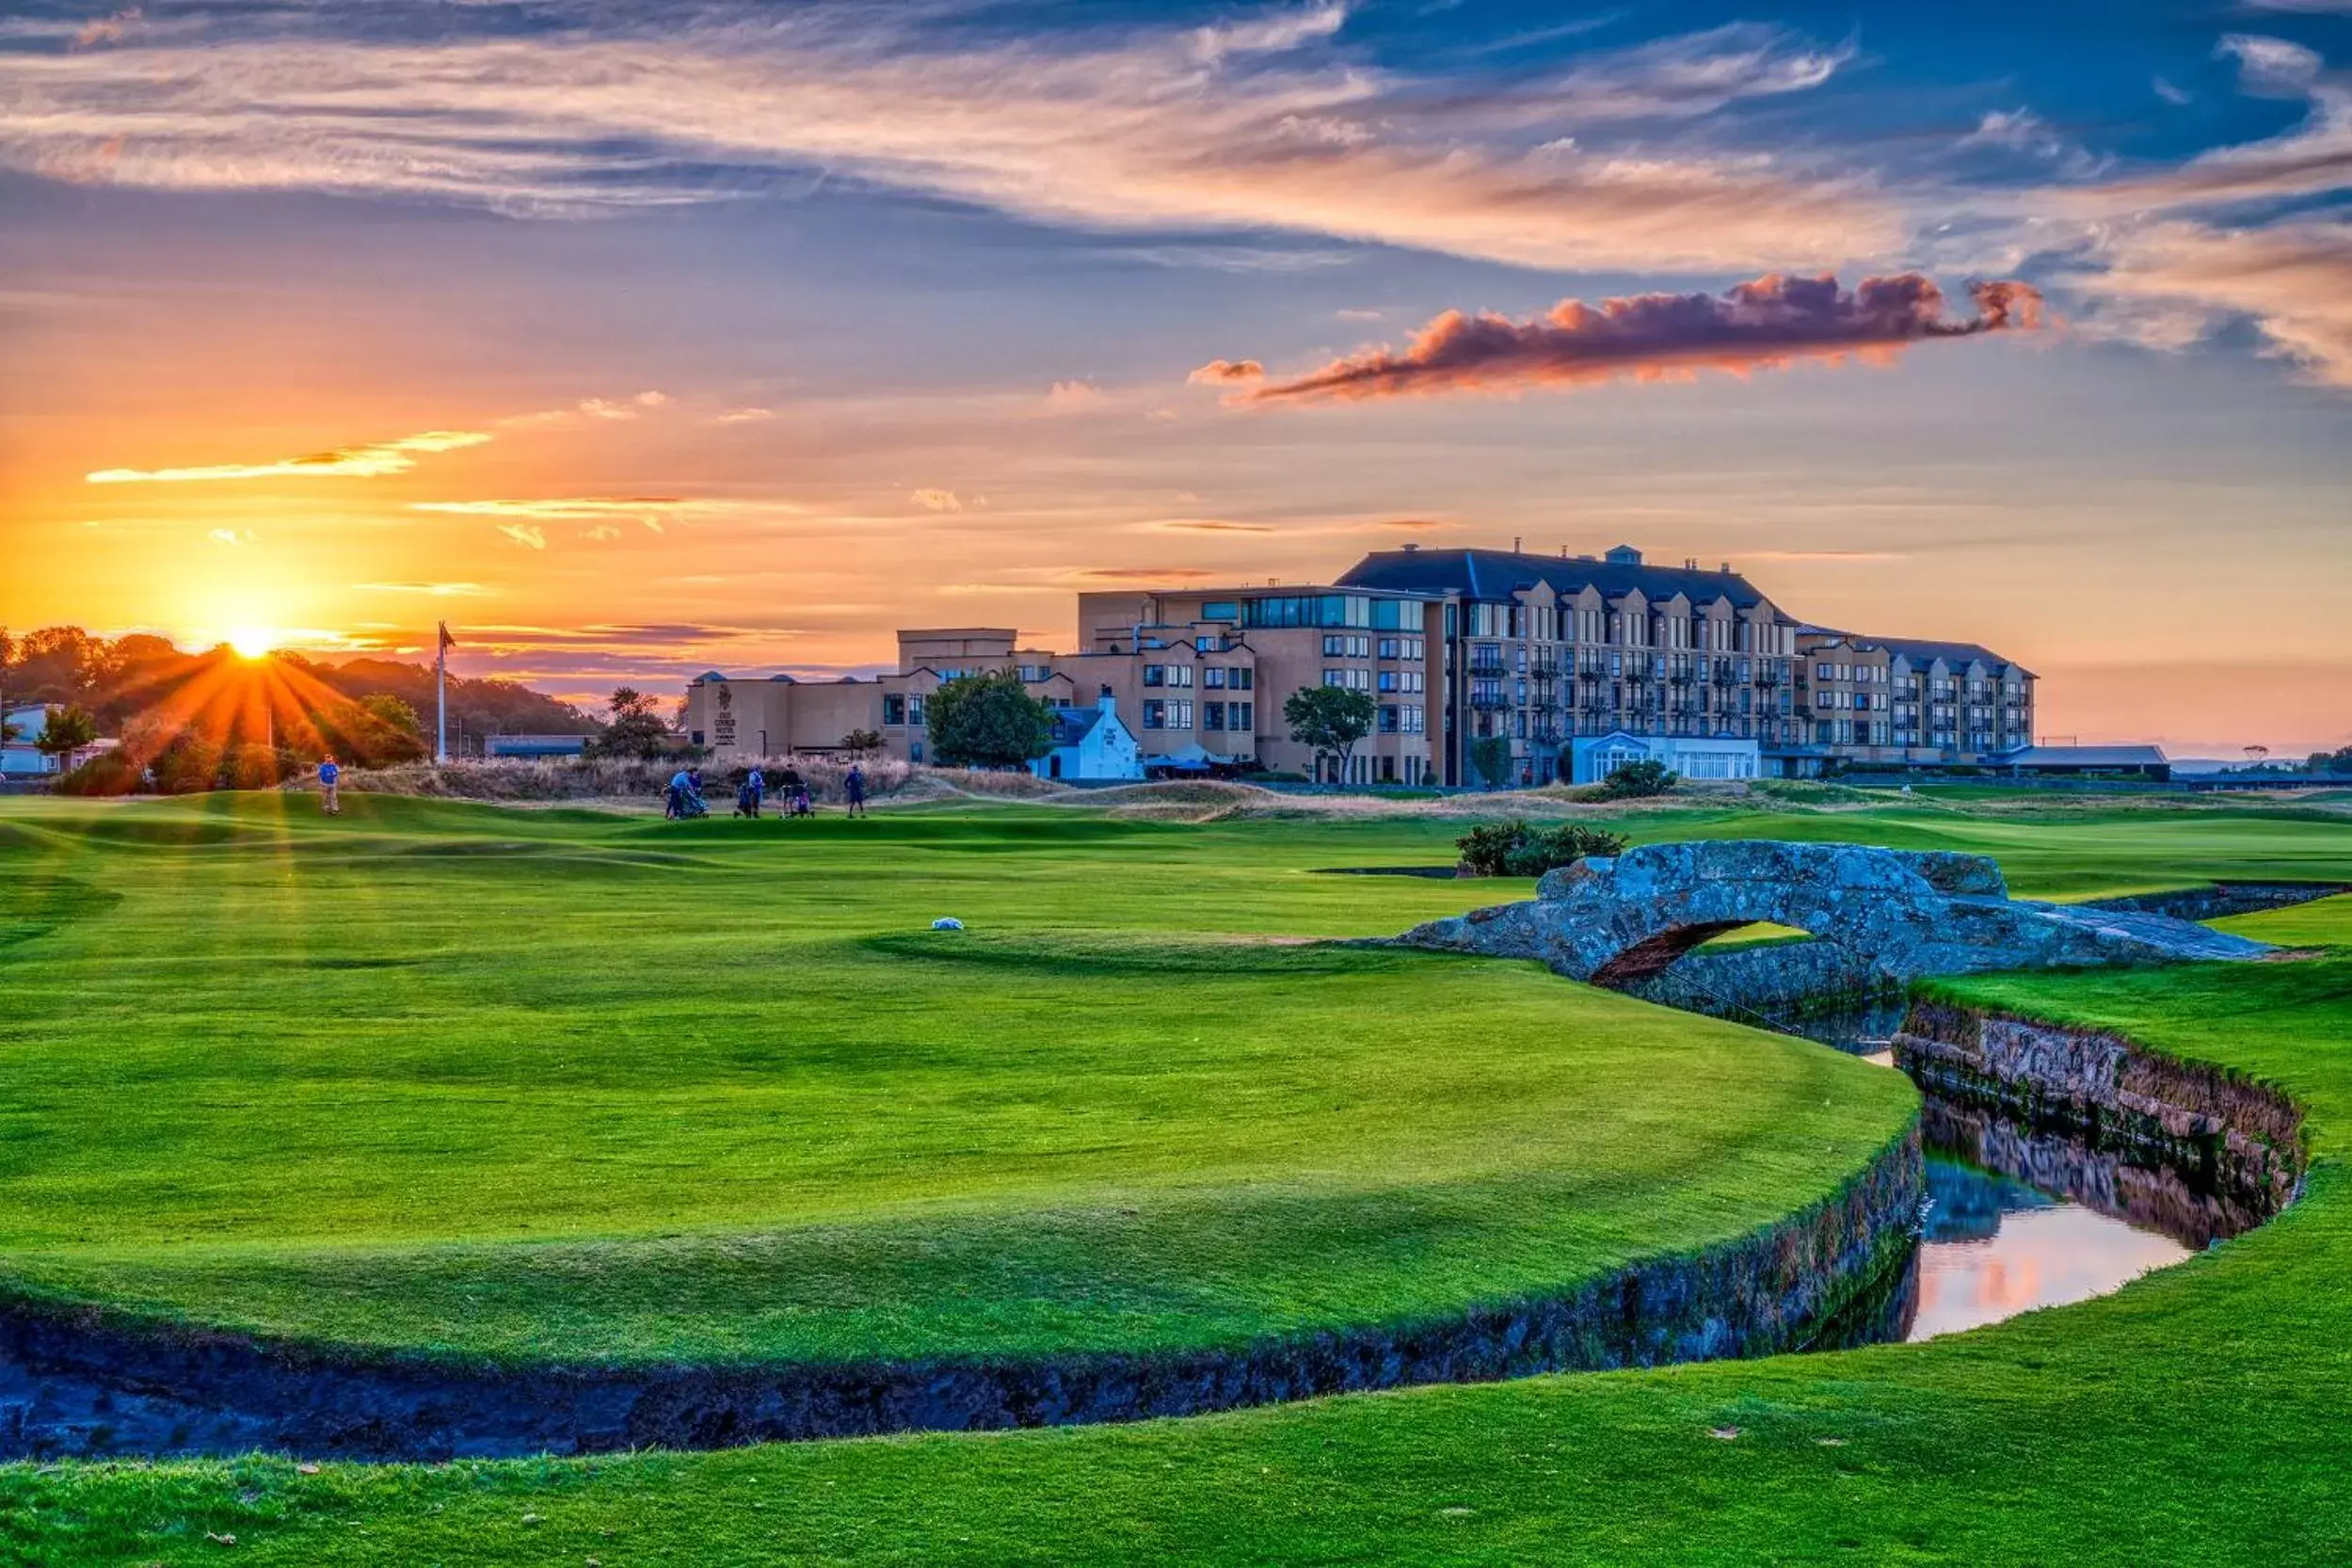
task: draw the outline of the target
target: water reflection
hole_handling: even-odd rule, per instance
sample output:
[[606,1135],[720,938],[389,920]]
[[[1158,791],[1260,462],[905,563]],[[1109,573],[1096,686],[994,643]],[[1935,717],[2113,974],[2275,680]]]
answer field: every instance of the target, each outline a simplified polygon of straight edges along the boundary
[[[2248,1229],[2262,1218],[2245,1206],[2202,1191],[2172,1169],[2136,1164],[2070,1134],[2030,1128],[1929,1096],[1922,1124],[1929,1208],[1902,1320],[1889,1323],[1890,1336],[1914,1341],[2001,1320],[2034,1308],[2070,1304],[2111,1292],[2149,1271],[2184,1260],[2212,1241]],[[1885,1044],[1902,1019],[1899,1000],[1805,1020],[1799,1026],[1807,1035],[1883,1065],[1894,1064]]]

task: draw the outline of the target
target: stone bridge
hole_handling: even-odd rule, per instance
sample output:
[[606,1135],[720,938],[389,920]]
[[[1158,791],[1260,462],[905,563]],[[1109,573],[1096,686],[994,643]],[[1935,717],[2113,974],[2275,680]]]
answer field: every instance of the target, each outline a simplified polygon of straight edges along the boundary
[[1640,986],[1711,936],[1759,921],[1796,927],[1836,948],[1852,971],[1891,986],[1929,975],[2000,969],[2115,966],[2200,959],[2249,959],[2274,951],[2264,944],[2165,916],[2011,899],[1997,865],[1988,857],[1944,852],[1902,852],[1852,844],[1744,840],[1643,845],[1614,857],[1584,859],[1543,876],[1534,901],[1492,906],[1418,926],[1396,940],[1405,945],[1542,961],[1570,978],[1618,987]]

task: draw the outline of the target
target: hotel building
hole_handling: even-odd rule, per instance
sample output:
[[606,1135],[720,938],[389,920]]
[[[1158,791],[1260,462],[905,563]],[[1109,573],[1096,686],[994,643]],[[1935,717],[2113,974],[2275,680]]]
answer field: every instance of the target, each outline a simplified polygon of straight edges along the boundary
[[1376,722],[1339,780],[1329,759],[1323,776],[1336,782],[1480,783],[1473,758],[1508,749],[1505,784],[1589,779],[1636,756],[1657,756],[1689,777],[1816,775],[1830,758],[1878,766],[1979,765],[2032,741],[2034,676],[1976,645],[1859,635],[1800,622],[1729,567],[1654,566],[1629,546],[1596,556],[1408,546],[1368,555],[1329,584],[1127,589],[1080,594],[1073,650],[1023,648],[1011,629],[969,628],[901,631],[897,669],[874,678],[821,681],[706,674],[689,685],[687,730],[719,759],[836,752],[851,730],[875,730],[889,756],[926,762],[923,704],[943,681],[981,670],[1016,669],[1032,694],[1067,707],[1108,699],[1141,742],[1146,768],[1254,767],[1305,774],[1318,760],[1288,735],[1283,701],[1302,686],[1346,686],[1372,696]]

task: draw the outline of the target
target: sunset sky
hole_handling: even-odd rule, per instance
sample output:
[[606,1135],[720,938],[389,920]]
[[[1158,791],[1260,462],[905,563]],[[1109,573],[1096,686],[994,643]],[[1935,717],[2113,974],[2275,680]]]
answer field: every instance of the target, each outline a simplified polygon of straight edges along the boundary
[[1326,581],[1365,551],[1410,540],[1729,560],[1796,615],[1861,631],[1982,641],[2041,674],[2044,731],[2209,755],[2352,743],[2352,0],[2059,4],[1991,13],[1891,6],[1542,5],[1467,0],[1271,7],[608,0],[148,0],[135,7],[0,3],[0,622],[421,652],[442,617],[463,644],[456,665],[581,696],[700,672],[873,668],[899,625],[1007,624],[1066,645],[1076,590],[1130,581]]

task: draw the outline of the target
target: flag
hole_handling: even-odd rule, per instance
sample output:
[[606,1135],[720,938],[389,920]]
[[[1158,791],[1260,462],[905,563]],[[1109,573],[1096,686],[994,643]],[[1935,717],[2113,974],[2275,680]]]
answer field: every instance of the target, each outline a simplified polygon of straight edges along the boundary
[[439,634],[438,651],[444,653],[457,645],[444,622],[438,623]]

